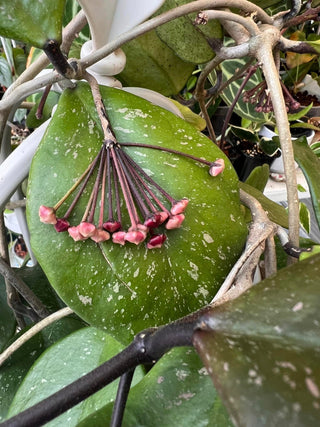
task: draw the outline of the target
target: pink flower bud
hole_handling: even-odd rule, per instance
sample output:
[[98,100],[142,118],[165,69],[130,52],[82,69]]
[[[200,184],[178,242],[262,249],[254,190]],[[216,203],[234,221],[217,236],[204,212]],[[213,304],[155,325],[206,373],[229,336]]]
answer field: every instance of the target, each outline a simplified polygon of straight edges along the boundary
[[225,163],[223,159],[217,159],[216,161],[211,164],[209,170],[209,174],[212,176],[216,176],[223,172],[223,171],[225,168]]
[[169,214],[168,213],[164,211],[161,211],[156,213],[159,214],[161,218],[160,220],[160,224],[161,224],[165,221],[166,221],[169,216]]
[[147,244],[147,248],[150,249],[152,249],[161,248],[166,239],[166,235],[164,234],[156,234],[158,235],[153,235],[150,239]]
[[185,198],[184,198],[180,200],[175,202],[172,206],[170,211],[172,215],[176,215],[181,213],[184,212],[189,202],[189,200]]
[[94,235],[91,236],[91,239],[97,243],[104,241],[106,241],[110,239],[110,236],[109,232],[100,228],[97,228],[94,234]]
[[48,207],[43,205],[41,205],[39,209],[39,213],[40,221],[47,224],[56,224],[57,222],[55,211],[52,207]]
[[112,233],[118,231],[121,227],[121,223],[118,221],[110,221],[110,220],[104,223],[103,224],[103,228],[109,232]]
[[151,215],[145,220],[144,225],[148,228],[154,228],[158,227],[161,223],[162,218],[160,214],[156,213],[155,213]]
[[180,227],[185,218],[186,217],[182,214],[178,214],[178,215],[171,216],[165,226],[166,229],[175,229]]
[[128,231],[135,231],[136,229],[146,234],[149,230],[147,226],[143,224],[139,223],[138,223],[135,230],[131,226]]
[[119,231],[112,234],[112,239],[113,243],[117,243],[118,244],[123,245],[125,244],[125,240],[126,232],[124,231]]
[[300,108],[301,106],[301,104],[297,101],[293,101],[290,105],[290,106],[292,110],[296,110]]
[[69,227],[68,230],[69,235],[73,238],[74,241],[78,241],[85,240],[87,239],[81,234],[79,230],[79,226],[72,226],[74,227]]
[[133,231],[128,231],[125,235],[125,240],[131,243],[133,243],[137,245],[143,241],[144,241],[146,237],[146,233],[142,231],[136,230],[131,230]]
[[67,231],[70,226],[69,222],[65,219],[63,218],[58,218],[56,224],[54,226],[57,232],[63,232]]
[[86,238],[88,238],[94,235],[96,230],[96,228],[94,224],[87,222],[81,222],[79,225],[79,231],[82,236]]

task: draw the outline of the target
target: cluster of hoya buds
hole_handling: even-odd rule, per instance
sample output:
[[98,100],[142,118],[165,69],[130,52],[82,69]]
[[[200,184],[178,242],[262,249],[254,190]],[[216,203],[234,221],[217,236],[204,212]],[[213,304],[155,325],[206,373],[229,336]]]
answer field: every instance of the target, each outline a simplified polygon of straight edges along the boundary
[[[40,222],[54,225],[57,232],[67,232],[76,241],[90,239],[98,243],[111,239],[115,243],[123,245],[127,242],[133,243],[137,245],[149,238],[146,245],[149,249],[161,248],[166,239],[166,235],[157,229],[163,225],[166,230],[172,230],[180,227],[185,218],[184,212],[188,204],[188,198],[177,200],[172,197],[143,170],[122,148],[119,144],[104,143],[99,153],[79,179],[54,207],[41,205],[39,209]],[[85,212],[79,224],[74,226],[69,223],[69,217],[90,181],[94,183]],[[224,170],[223,158],[211,163],[201,159],[195,159],[209,165],[209,175],[216,176]],[[128,228],[124,227],[121,207],[120,192],[125,203],[126,211],[131,223]],[[58,212],[79,186],[79,189],[63,215],[59,217]],[[99,206],[98,221],[94,220],[97,206]],[[98,203],[99,193],[101,198]]]
[[41,222],[54,225],[57,232],[61,232],[68,231],[69,235],[76,241],[85,240],[89,238],[96,242],[108,241],[112,235],[112,242],[123,245],[127,242],[138,244],[145,241],[149,232],[150,236],[147,246],[148,249],[160,248],[166,240],[166,235],[155,233],[152,231],[164,223],[167,230],[175,229],[180,227],[185,217],[183,213],[189,201],[185,198],[176,202],[171,208],[169,213],[166,211],[160,211],[151,215],[142,223],[138,223],[135,227],[131,226],[127,231],[122,230],[121,222],[117,221],[107,221],[102,224],[102,227],[97,227],[92,223],[85,221],[80,222],[78,226],[70,226],[69,222],[64,218],[58,218],[54,208],[41,205],[39,209],[39,215]]
[[[273,111],[273,107],[272,103],[269,89],[267,87],[266,81],[263,81],[251,89],[248,90],[243,93],[243,101],[251,104],[255,106],[255,110],[260,113],[269,113]],[[300,108],[300,103],[293,98],[293,97],[282,81],[280,80],[281,85],[286,107],[287,111],[292,111],[296,110]]]

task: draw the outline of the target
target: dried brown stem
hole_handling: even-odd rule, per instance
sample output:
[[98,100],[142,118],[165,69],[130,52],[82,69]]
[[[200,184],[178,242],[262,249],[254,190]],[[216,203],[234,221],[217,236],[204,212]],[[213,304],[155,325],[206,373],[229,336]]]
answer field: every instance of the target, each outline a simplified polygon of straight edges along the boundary
[[[261,255],[264,251],[265,247],[265,242],[272,237],[277,231],[278,227],[270,221],[266,213],[258,201],[253,197],[241,190],[240,191],[240,199],[242,203],[250,209],[253,220],[250,229],[245,250],[230,272],[219,290],[210,304],[220,304],[229,300],[236,298],[253,285],[252,277],[259,261]],[[272,247],[267,249],[269,251],[266,262],[268,271],[274,271],[274,266],[273,262],[274,256],[271,256]],[[271,263],[269,266],[269,260]]]

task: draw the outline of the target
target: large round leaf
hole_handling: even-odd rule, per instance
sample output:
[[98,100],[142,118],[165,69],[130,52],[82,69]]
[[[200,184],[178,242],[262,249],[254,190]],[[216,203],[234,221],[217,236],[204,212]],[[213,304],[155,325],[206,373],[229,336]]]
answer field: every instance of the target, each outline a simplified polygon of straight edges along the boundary
[[[139,426],[150,427],[156,424],[159,427],[175,426],[184,427],[189,427],[193,425],[206,426],[233,427],[227,412],[215,390],[210,377],[193,349],[185,348],[175,348],[163,356],[140,382],[131,389],[129,395],[124,414],[123,427]],[[77,427],[102,427],[109,425],[113,406],[110,402],[108,405],[92,414],[81,422]]]
[[58,0],[54,1],[46,0],[41,1],[37,0],[0,0],[0,35],[5,37],[23,41],[31,44],[42,49],[48,39],[52,39],[61,42],[62,21],[65,4],[65,0]]
[[[37,213],[41,204],[53,206],[83,171],[101,147],[102,135],[89,88],[81,82],[75,90],[67,90],[60,99],[58,108],[34,159],[29,181],[28,214],[33,248],[51,283],[63,300],[88,322],[106,329],[117,338],[127,341],[131,335],[148,326],[162,324],[182,316],[206,304],[212,297],[243,248],[247,230],[243,222],[239,204],[237,177],[229,161],[215,145],[191,126],[176,116],[137,97],[119,90],[110,88],[102,88],[107,111],[119,142],[131,141],[154,144],[181,150],[213,161],[221,157],[225,157],[226,167],[223,173],[215,177],[209,176],[207,167],[181,156],[147,148],[125,148],[131,157],[161,185],[176,198],[188,197],[190,201],[183,226],[179,229],[169,231],[167,240],[161,249],[147,250],[144,244],[119,246],[109,241],[99,246],[90,240],[75,243],[66,233],[56,233],[52,226],[41,224]],[[89,195],[77,205],[70,222],[77,225],[82,218]]]
[[[0,422],[6,418],[9,408],[16,393],[19,387],[31,366],[44,351],[54,343],[59,340],[78,329],[82,328],[86,325],[81,320],[72,316],[68,316],[57,321],[51,324],[31,338],[9,357],[0,368]],[[23,329],[20,334],[16,335],[15,339],[27,331]]]
[[157,91],[167,96],[176,94],[183,88],[194,69],[194,65],[183,61],[164,43],[160,39],[154,30],[129,42],[122,47],[126,55],[126,65],[123,71],[117,76],[124,85],[142,87]]
[[[220,23],[216,20],[209,21],[206,25],[200,26],[194,26],[194,20],[198,14],[194,13],[179,18],[158,27],[156,31],[161,40],[169,46],[175,53],[179,57],[183,60],[189,62],[196,64],[206,63],[213,58],[215,54],[213,48],[218,42],[222,40],[223,35]],[[175,8],[184,4],[190,3],[193,0],[166,0],[162,7],[157,11],[157,15]]]
[[236,425],[243,426],[278,426],[287,425],[300,427],[318,425],[320,417],[320,336],[319,332],[320,316],[319,312],[320,296],[319,276],[320,253],[289,267],[281,270],[278,274],[261,282],[235,300],[214,308],[205,320],[208,329],[195,332],[194,343]]
[[[52,346],[38,358],[28,373],[13,400],[8,414],[8,418],[22,411],[35,404],[79,378],[115,355],[123,349],[120,343],[102,331],[95,328],[88,327],[75,332]],[[114,399],[116,394],[118,381],[110,384],[92,396],[47,424],[51,426],[76,426],[81,419],[85,418]],[[134,379],[134,384],[142,378],[142,369],[138,367]]]

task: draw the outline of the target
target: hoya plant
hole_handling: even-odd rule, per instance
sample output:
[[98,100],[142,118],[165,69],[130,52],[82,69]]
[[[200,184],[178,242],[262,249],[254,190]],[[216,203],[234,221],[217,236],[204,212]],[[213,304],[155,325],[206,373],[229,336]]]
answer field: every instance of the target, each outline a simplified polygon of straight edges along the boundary
[[[0,33],[3,52],[1,82],[4,92],[0,105],[0,204],[1,208],[0,283],[0,426],[66,425],[71,426],[196,425],[316,425],[320,420],[319,323],[318,246],[309,240],[300,242],[298,191],[294,161],[298,162],[307,179],[316,221],[320,225],[319,159],[302,138],[291,143],[287,96],[279,73],[281,57],[287,52],[318,55],[318,41],[293,40],[289,29],[315,20],[320,10],[315,2],[226,0],[72,1],[0,0]],[[269,111],[254,111],[257,128],[270,119],[276,124],[285,167],[288,211],[263,195],[269,168],[258,167],[243,184],[239,179],[212,126],[209,105],[220,97],[238,111],[245,109],[241,91],[256,93],[261,89]],[[10,266],[10,227],[7,217],[13,211],[30,257],[20,269]],[[27,109],[28,134],[18,146],[13,148],[11,131],[16,132]],[[13,52],[17,45],[26,57],[27,69],[17,68]],[[194,111],[179,102],[186,90]],[[254,101],[245,111],[251,118]]]

